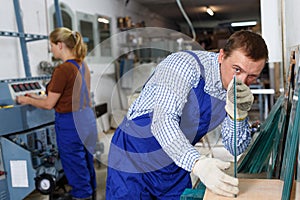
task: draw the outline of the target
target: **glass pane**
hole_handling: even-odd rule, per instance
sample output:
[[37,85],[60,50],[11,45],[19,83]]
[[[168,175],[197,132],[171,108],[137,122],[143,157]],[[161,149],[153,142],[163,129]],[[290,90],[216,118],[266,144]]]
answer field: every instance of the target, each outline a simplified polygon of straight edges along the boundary
[[[63,26],[68,28],[72,30],[72,20],[71,16],[66,12],[67,11],[61,10],[62,19],[63,23]],[[54,12],[53,17],[54,27],[57,27],[56,15]]]
[[88,52],[92,51],[94,48],[94,41],[93,30],[93,26],[92,22],[91,22],[80,20],[80,29],[81,29],[80,31],[83,37],[84,41],[87,45],[88,47]]
[[101,16],[99,16],[98,19],[98,28],[99,40],[101,47],[101,56],[103,56],[107,57],[111,56],[111,44],[109,39],[111,35],[110,28],[110,22],[109,18]]

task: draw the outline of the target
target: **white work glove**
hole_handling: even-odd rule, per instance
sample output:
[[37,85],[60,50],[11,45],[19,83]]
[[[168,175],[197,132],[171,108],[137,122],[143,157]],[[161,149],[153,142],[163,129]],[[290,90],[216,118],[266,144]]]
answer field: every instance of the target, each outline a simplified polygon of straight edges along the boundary
[[222,195],[228,197],[233,197],[238,194],[239,191],[238,186],[238,179],[228,175],[221,170],[223,170],[227,169],[231,166],[229,162],[225,162],[218,159],[212,158],[208,158],[204,156],[202,156],[195,164],[193,170],[192,169],[193,174],[200,178],[200,179],[206,187],[214,193],[220,195]]
[[[254,98],[252,93],[249,87],[240,80],[236,79],[236,103],[237,107],[236,112],[236,119],[241,120],[245,119],[247,117],[248,113],[248,112],[251,108]],[[232,80],[229,84],[227,90],[227,96],[225,109],[228,114],[229,114],[231,118],[234,118],[234,91],[233,78]]]

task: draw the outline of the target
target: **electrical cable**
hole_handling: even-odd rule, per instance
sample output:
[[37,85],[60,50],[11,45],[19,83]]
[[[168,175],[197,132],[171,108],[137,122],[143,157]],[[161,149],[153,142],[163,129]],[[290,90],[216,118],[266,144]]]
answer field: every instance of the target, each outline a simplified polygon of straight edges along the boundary
[[196,40],[196,36],[194,28],[189,18],[184,10],[180,1],[181,0],[176,0],[178,6],[180,10],[187,22],[190,27],[192,33],[193,39],[194,42]]

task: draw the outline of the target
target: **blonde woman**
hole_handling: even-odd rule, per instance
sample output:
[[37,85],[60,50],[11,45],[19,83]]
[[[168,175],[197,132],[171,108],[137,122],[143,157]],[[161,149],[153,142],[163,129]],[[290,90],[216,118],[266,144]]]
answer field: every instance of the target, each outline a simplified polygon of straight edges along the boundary
[[87,65],[83,61],[87,52],[87,48],[80,33],[75,31],[72,31],[67,28],[61,27],[54,30],[50,33],[49,40],[50,38],[51,51],[56,59],[60,59],[64,62],[56,67],[53,73],[50,81],[47,87],[47,95],[42,97],[32,94],[17,97],[17,102],[21,104],[29,104],[36,107],[44,109],[55,109],[55,127],[57,138],[57,144],[64,171],[69,184],[72,188],[70,193],[73,199],[91,199],[95,198],[96,180],[93,162],[93,155],[92,155],[97,137],[97,129],[94,114],[91,108],[90,89],[90,73]]

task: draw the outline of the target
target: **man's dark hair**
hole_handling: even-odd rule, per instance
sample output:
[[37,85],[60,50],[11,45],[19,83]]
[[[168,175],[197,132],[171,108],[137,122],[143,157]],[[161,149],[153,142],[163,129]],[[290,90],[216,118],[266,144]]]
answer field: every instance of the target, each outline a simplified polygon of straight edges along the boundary
[[258,34],[250,31],[242,30],[243,31],[238,31],[232,34],[227,41],[223,50],[224,50],[225,58],[229,57],[235,49],[236,50],[242,50],[248,58],[252,59],[253,61],[257,61],[263,59],[267,60],[268,62],[268,51],[267,46],[263,38]]

